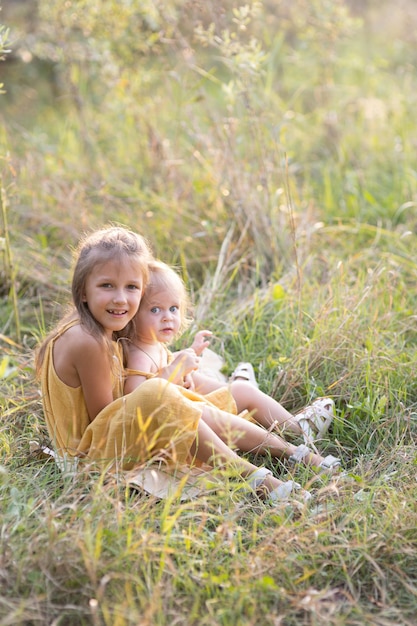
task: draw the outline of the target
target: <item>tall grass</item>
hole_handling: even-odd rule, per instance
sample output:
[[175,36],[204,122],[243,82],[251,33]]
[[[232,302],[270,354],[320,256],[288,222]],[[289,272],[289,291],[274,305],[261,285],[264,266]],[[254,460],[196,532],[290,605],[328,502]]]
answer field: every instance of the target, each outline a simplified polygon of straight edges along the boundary
[[[10,291],[10,266],[2,262],[0,296],[0,626],[38,624],[111,626],[180,625],[358,625],[414,624],[416,612],[416,430],[417,408],[415,316],[416,304],[416,176],[414,158],[416,117],[415,10],[412,2],[359,3],[312,1],[252,3],[239,7],[234,3],[104,3],[89,2],[53,3],[40,1],[37,26],[10,12],[13,3],[2,6],[5,21],[9,16],[15,58],[2,79],[7,93],[1,96],[0,155],[8,205],[1,232],[16,267],[13,279],[18,309]],[[32,360],[33,346],[59,316],[68,295],[72,248],[83,231],[111,221],[121,222],[146,234],[162,259],[180,264],[195,302],[195,328],[209,327],[214,331],[213,348],[224,357],[226,374],[240,361],[252,361],[261,388],[295,412],[320,394],[333,396],[338,416],[322,445],[323,452],[341,456],[346,476],[317,479],[310,471],[297,469],[294,476],[314,492],[313,506],[269,508],[252,499],[230,475],[222,475],[223,489],[209,489],[194,501],[158,500],[128,490],[123,478],[85,473],[71,478],[60,474],[54,464],[30,451],[30,440],[48,442]],[[282,478],[293,476],[291,467],[266,457],[263,462]]]

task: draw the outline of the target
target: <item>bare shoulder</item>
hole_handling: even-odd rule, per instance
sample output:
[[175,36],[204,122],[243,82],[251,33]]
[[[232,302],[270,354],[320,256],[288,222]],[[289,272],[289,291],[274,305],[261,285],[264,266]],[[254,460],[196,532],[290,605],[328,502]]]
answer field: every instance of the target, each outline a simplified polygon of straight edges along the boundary
[[144,369],[146,372],[146,369],[152,361],[149,355],[138,347],[136,345],[130,344],[127,351],[128,361],[128,367],[138,369]]
[[127,358],[127,365],[128,369],[136,370],[141,372],[145,372],[154,374],[158,373],[161,369],[167,365],[167,359],[165,351],[162,352],[159,344],[146,346],[146,350],[138,346],[134,345],[130,346]]
[[93,352],[97,350],[102,351],[103,349],[103,344],[80,325],[78,324],[69,328],[56,340],[55,344],[57,348],[56,352],[63,350],[73,354],[80,350],[85,352],[92,350]]
[[53,353],[53,358],[55,370],[59,378],[69,386],[76,387],[80,385],[79,369],[81,365],[87,362],[92,363],[102,361],[105,353],[105,348],[103,344],[78,324],[67,329],[55,342]]

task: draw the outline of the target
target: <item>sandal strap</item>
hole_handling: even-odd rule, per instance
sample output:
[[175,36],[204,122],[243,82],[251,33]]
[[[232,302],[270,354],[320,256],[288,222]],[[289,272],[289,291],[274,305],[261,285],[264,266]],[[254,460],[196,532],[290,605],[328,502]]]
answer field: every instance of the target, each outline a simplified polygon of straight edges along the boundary
[[[319,410],[333,416],[334,414],[335,407],[335,403],[332,398],[319,398],[313,401],[311,406],[320,408],[319,409]],[[330,406],[330,409],[325,407]]]
[[43,458],[48,459],[53,459],[59,470],[68,475],[76,473],[79,461],[79,457],[69,455],[68,453],[60,454],[54,450],[44,445],[39,444],[37,441],[30,441],[29,446],[30,452]]
[[304,444],[300,444],[296,449],[293,454],[289,457],[288,461],[292,464],[300,463],[303,462],[304,458],[311,453],[310,449]]
[[284,501],[288,500],[290,495],[294,491],[300,491],[300,494],[305,503],[312,498],[311,494],[309,491],[301,489],[301,485],[294,481],[291,480],[284,482],[275,489],[269,493],[269,499],[271,502]]
[[329,471],[334,470],[341,466],[341,464],[340,459],[332,455],[327,455],[320,464],[319,467],[324,470]]
[[289,481],[284,482],[272,491],[271,491],[269,495],[269,499],[274,502],[280,500],[287,500],[292,491],[301,488],[301,485],[291,480],[287,480]]
[[251,363],[247,362],[240,362],[237,366],[231,375],[229,379],[232,382],[238,379],[242,379],[250,383],[256,387],[258,387],[258,383],[257,383],[253,367]]
[[255,490],[262,485],[265,480],[268,476],[272,475],[272,472],[266,468],[262,467],[249,475],[248,479],[248,483],[251,488]]
[[[311,494],[309,491],[301,489],[301,485],[293,480],[290,480],[282,483],[268,494],[267,500],[272,503],[288,500],[290,495],[293,491],[299,491],[305,503],[311,498]],[[250,475],[248,479],[248,482],[250,486],[254,491],[263,484],[264,481],[267,476],[272,475],[272,472],[266,468],[261,467]]]
[[311,445],[317,437],[322,437],[328,430],[334,418],[334,401],[329,398],[322,398],[315,401],[309,406],[295,416],[297,422],[303,433],[305,443]]

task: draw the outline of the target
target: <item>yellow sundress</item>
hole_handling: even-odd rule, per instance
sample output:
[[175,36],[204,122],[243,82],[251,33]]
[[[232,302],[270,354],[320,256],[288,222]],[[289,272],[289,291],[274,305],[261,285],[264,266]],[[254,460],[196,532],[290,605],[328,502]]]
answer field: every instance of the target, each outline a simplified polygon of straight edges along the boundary
[[41,371],[42,400],[48,431],[55,449],[60,456],[83,457],[91,461],[103,462],[113,468],[128,470],[158,456],[168,463],[179,464],[188,462],[190,458],[190,448],[195,439],[199,420],[204,406],[208,402],[206,398],[159,378],[148,379],[131,393],[123,395],[124,372],[119,348],[115,343],[116,374],[114,375],[113,396],[114,400],[101,411],[93,420],[89,418],[81,386],[76,388],[66,385],[58,376],[55,370],[53,358],[54,343],[70,326],[80,323],[72,321],[62,328],[60,332],[47,346]]
[[[198,399],[208,403],[223,411],[237,415],[237,408],[236,403],[230,391],[229,387],[225,385],[207,394],[202,395],[190,390],[180,387],[184,395],[194,401]],[[153,379],[158,377],[158,373],[152,373],[129,368],[125,368],[124,372],[126,376],[130,376],[134,375],[141,376],[149,380]],[[167,353],[168,364],[172,363],[173,355],[164,345],[164,347]],[[243,411],[240,415],[243,416],[247,414],[247,411]]]

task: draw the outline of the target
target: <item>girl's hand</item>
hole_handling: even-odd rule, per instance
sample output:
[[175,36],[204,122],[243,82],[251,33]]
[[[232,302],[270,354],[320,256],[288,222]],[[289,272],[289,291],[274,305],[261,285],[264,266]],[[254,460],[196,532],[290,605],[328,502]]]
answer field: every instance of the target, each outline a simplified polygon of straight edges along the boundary
[[192,348],[198,356],[202,356],[201,355],[205,348],[209,346],[210,342],[205,337],[212,337],[213,333],[208,330],[203,330],[197,332],[194,338],[194,340],[191,346],[191,350]]

